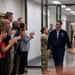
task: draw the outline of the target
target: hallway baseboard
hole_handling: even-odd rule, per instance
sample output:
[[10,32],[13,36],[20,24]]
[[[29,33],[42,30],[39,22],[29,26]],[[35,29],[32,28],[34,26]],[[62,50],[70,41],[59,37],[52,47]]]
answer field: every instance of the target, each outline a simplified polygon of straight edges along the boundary
[[36,57],[28,61],[28,66],[26,67],[33,68],[41,68],[41,56],[37,56],[39,57]]

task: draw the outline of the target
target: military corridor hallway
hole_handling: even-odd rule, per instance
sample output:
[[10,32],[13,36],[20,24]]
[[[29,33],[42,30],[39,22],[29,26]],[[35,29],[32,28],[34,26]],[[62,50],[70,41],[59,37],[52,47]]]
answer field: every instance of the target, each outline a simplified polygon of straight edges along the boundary
[[[75,56],[68,53],[67,53],[64,58],[64,73],[68,72],[67,73],[69,74],[63,74],[66,75],[75,75]],[[55,70],[53,58],[51,58],[53,57],[49,58],[48,67],[49,67],[50,73],[48,74],[42,74],[41,72],[41,68],[30,68],[26,69],[29,71],[26,73],[22,75],[56,75],[56,71]],[[41,63],[40,61],[39,63],[40,59],[39,57],[38,60],[36,60],[37,63],[34,62],[35,60],[31,62],[29,64],[31,63],[31,65],[40,65]]]

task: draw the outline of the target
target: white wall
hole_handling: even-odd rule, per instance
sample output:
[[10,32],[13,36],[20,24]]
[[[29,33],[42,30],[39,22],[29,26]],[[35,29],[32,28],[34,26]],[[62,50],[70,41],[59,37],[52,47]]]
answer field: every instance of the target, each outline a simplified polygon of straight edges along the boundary
[[28,60],[30,60],[36,57],[41,55],[40,46],[40,40],[41,32],[40,34],[41,26],[41,8],[40,4],[37,3],[30,0],[28,0],[28,31],[31,32],[29,31],[34,31],[35,33],[35,35],[33,39],[31,40],[30,45],[30,50],[28,56]]
[[68,17],[68,21],[75,21],[75,15],[69,15]]
[[62,25],[62,29],[66,30],[66,24],[67,18],[68,16],[64,14],[62,14],[61,17],[61,19],[63,23]]
[[[14,15],[13,16],[14,16],[14,20],[17,20],[18,17],[23,17],[24,16],[24,13],[23,12],[25,12],[23,8],[24,7],[24,2],[23,2],[24,0],[0,0],[0,13],[6,13],[8,10],[9,12],[13,12]],[[22,12],[23,11],[23,12]]]
[[21,9],[20,13],[21,11],[21,15],[20,18],[21,16],[24,20],[25,22],[25,0],[21,0]]
[[49,8],[49,23],[50,23],[48,26],[49,29],[50,27],[50,24],[55,24],[54,25],[55,27],[56,21],[56,10],[52,8]]
[[[51,25],[51,23],[55,25],[56,25],[56,12],[55,8],[53,9],[54,8],[49,8],[49,22]],[[66,15],[62,13],[61,17],[62,23],[63,21],[62,29],[66,30],[66,27],[67,15]],[[48,25],[48,27],[49,29],[50,25]]]

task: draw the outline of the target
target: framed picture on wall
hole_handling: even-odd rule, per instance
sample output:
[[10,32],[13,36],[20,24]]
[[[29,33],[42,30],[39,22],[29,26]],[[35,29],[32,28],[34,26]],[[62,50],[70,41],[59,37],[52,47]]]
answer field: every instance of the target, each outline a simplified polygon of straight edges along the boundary
[[1,20],[4,19],[5,14],[4,13],[0,13],[0,22],[1,24]]

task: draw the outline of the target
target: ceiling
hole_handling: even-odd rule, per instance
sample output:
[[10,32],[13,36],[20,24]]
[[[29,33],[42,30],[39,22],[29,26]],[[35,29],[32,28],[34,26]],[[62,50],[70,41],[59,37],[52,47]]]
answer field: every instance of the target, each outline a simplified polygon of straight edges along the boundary
[[[49,0],[47,1],[51,4],[53,3],[50,1],[58,1],[62,3],[63,4],[75,4],[75,0]],[[41,3],[41,0],[33,0],[40,3]],[[46,1],[44,0],[43,0],[44,2]]]
[[[75,4],[75,0],[57,0],[62,4]],[[64,13],[68,15],[74,15],[68,11],[65,10],[65,8],[62,8],[62,13]],[[72,9],[72,11],[75,11],[75,5],[71,5],[73,6],[66,6]],[[51,2],[56,0],[48,0],[48,4],[54,4]],[[41,0],[33,0],[36,2],[41,3]],[[54,9],[54,10],[56,9],[50,6],[49,7]],[[44,5],[46,0],[42,0],[44,1]]]

